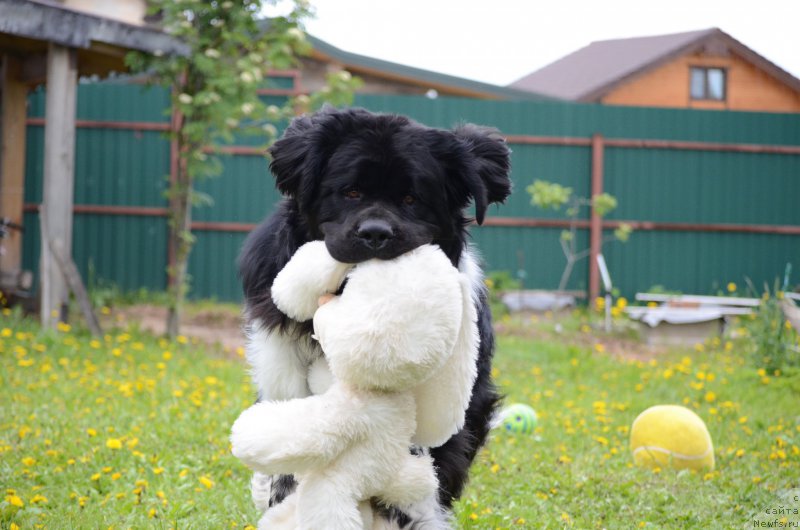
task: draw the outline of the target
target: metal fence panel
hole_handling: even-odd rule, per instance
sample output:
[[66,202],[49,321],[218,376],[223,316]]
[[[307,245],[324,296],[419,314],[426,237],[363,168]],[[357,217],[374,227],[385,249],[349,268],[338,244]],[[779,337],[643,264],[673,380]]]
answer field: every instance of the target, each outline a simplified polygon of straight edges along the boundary
[[[800,207],[800,154],[757,154],[728,150],[622,147],[607,145],[604,150],[604,189],[618,198],[620,207],[609,215],[609,220],[647,221],[655,223],[682,223],[692,226],[636,230],[627,244],[609,243],[603,248],[615,283],[626,296],[656,285],[685,292],[715,293],[732,280],[741,286],[746,277],[759,286],[781,275],[787,262],[800,266]],[[526,288],[556,288],[565,263],[557,238],[565,226],[564,212],[542,211],[532,207],[525,189],[534,179],[552,180],[571,187],[578,195],[589,195],[593,153],[589,140],[594,133],[613,138],[798,146],[800,142],[800,115],[619,107],[553,102],[509,102],[403,96],[357,96],[355,104],[372,110],[405,114],[427,125],[449,128],[465,121],[496,127],[511,138],[514,192],[505,205],[490,208],[487,226],[472,228],[473,239],[490,270],[523,271]],[[166,279],[167,202],[163,195],[169,170],[170,144],[161,132],[136,126],[143,121],[158,129],[168,122],[169,93],[162,89],[107,82],[79,86],[78,119],[83,121],[77,133],[75,203],[79,206],[121,206],[150,210],[113,215],[79,210],[76,214],[73,250],[80,271],[94,282],[114,283],[124,289],[164,289]],[[213,205],[194,209],[194,220],[202,224],[190,262],[192,296],[236,301],[241,296],[234,263],[248,226],[261,220],[280,198],[263,156],[240,154],[222,157],[223,175],[198,183],[198,190],[211,196]],[[32,270],[38,268],[38,225],[34,208],[41,200],[44,94],[40,90],[30,96],[25,200],[27,204],[24,264]],[[708,230],[711,223],[789,227],[793,234]],[[587,289],[587,260],[578,263],[567,288]],[[514,222],[533,218],[563,225],[545,227],[513,226]],[[580,248],[588,246],[587,211],[577,237]],[[264,100],[279,105],[286,97],[270,95]],[[259,145],[255,139],[237,139],[237,145]],[[503,226],[491,225],[492,217],[508,218]],[[536,143],[536,137],[549,137],[552,144]],[[285,79],[279,88],[292,89]],[[569,145],[555,145],[564,137]],[[118,122],[110,129],[103,122]]]

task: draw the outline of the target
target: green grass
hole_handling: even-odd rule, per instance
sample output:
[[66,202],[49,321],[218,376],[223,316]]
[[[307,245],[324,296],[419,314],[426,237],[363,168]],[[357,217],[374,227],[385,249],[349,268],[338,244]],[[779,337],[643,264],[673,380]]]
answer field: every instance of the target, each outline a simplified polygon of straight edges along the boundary
[[[506,336],[499,338],[495,376],[509,403],[528,403],[541,417],[535,435],[513,435],[497,430],[473,468],[471,481],[455,512],[460,528],[753,528],[753,519],[774,520],[765,510],[800,506],[784,494],[800,483],[800,374],[761,375],[744,361],[736,343],[672,354],[653,362],[625,362],[572,343],[579,330],[567,333],[563,343]],[[46,331],[14,314],[4,314],[0,327],[0,528],[155,528],[242,528],[258,520],[249,498],[249,472],[229,454],[228,433],[232,421],[255,398],[242,361],[222,358],[193,343],[171,343],[139,333],[117,331],[97,341],[77,330]],[[633,468],[628,447],[628,427],[639,412],[657,403],[683,403],[705,418],[715,444],[717,467],[711,474]]]

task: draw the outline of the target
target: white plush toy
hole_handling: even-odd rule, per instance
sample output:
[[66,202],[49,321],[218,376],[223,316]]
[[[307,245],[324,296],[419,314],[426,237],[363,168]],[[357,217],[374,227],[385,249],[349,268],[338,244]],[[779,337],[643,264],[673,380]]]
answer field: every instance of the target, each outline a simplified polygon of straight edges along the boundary
[[[231,440],[234,455],[254,470],[267,474],[295,474],[299,489],[280,505],[267,511],[258,528],[285,528],[346,530],[372,528],[370,498],[401,508],[435,497],[437,482],[430,457],[410,455],[409,446],[438,447],[461,428],[475,377],[478,339],[475,311],[468,279],[457,271],[438,247],[427,244],[390,261],[371,260],[355,266],[339,263],[330,256],[323,242],[311,242],[300,248],[272,284],[272,297],[279,309],[299,322],[313,318],[314,332],[326,357],[310,367],[309,385],[323,394],[280,402],[260,402],[245,410],[233,425]],[[347,277],[343,293],[318,306],[320,297],[337,291]]]

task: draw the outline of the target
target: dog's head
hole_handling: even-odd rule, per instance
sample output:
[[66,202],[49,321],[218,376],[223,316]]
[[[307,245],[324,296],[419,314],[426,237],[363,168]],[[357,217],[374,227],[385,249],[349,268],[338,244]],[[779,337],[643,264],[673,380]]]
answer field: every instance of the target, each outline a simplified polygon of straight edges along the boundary
[[509,151],[502,137],[494,130],[467,125],[450,130],[428,128],[398,115],[374,114],[361,109],[338,110],[325,109],[313,115],[295,119],[270,150],[272,161],[270,166],[280,191],[295,200],[313,236],[324,240],[331,255],[341,262],[356,263],[372,258],[391,259],[423,244],[435,242],[447,250],[448,245],[461,244],[465,221],[462,212],[471,199],[475,204],[475,219],[482,224],[489,203],[504,201],[511,189]]

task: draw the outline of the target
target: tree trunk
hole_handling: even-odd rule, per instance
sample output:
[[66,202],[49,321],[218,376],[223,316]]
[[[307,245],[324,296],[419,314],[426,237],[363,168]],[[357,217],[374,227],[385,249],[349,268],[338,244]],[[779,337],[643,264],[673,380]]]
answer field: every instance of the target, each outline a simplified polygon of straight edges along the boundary
[[171,244],[175,250],[175,261],[169,269],[169,286],[168,290],[169,298],[169,308],[167,320],[167,333],[170,338],[174,338],[180,333],[180,320],[182,316],[184,303],[188,285],[187,277],[188,259],[192,244],[191,231],[191,206],[190,202],[191,184],[186,185],[180,185],[179,196],[174,198],[173,205],[174,211],[171,212],[171,227],[170,234]]
[[191,201],[193,189],[193,181],[187,170],[187,164],[183,155],[188,151],[183,148],[187,144],[179,137],[178,143],[180,155],[176,175],[170,185],[169,195],[170,201],[170,226],[169,243],[174,258],[168,269],[168,311],[166,327],[167,336],[174,339],[180,332],[180,322],[188,286],[187,272],[189,255],[193,244],[193,237],[191,231]]

